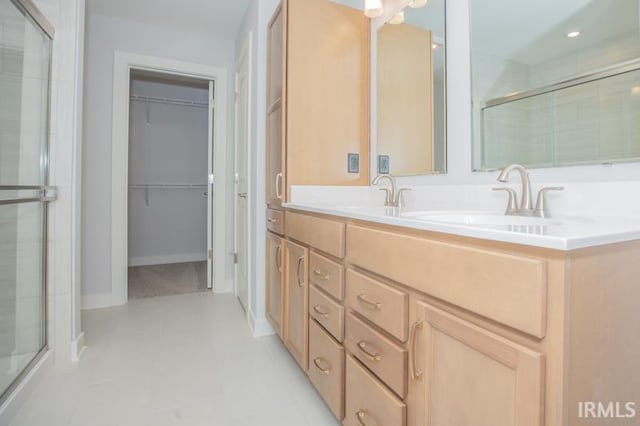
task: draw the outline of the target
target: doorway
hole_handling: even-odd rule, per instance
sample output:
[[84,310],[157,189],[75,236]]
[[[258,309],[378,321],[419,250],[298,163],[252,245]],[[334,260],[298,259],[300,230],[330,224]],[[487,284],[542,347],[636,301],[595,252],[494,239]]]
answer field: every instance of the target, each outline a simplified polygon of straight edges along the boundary
[[116,52],[114,60],[114,90],[112,144],[112,170],[111,219],[112,245],[111,250],[112,284],[111,305],[120,305],[128,302],[128,272],[129,256],[128,252],[129,186],[129,130],[132,72],[151,72],[172,78],[209,81],[208,118],[209,152],[207,153],[208,175],[204,177],[208,195],[207,206],[207,281],[215,292],[228,292],[232,290],[232,281],[225,278],[225,264],[229,251],[225,250],[225,229],[227,204],[225,203],[226,187],[226,103],[227,74],[225,69],[221,68],[123,52]]
[[132,70],[130,79],[129,137],[128,252],[128,298],[132,299],[199,292],[212,288],[211,275],[207,273],[207,255],[208,249],[207,222],[209,194],[207,181],[208,169],[207,155],[210,150],[209,113],[210,81],[149,71]]
[[250,236],[249,215],[251,210],[251,178],[249,162],[251,157],[250,153],[251,125],[251,110],[250,106],[251,94],[251,57],[252,33],[250,32],[239,56],[236,67],[235,86],[235,112],[236,134],[235,169],[235,257],[235,294],[246,313],[249,311],[248,306],[250,296],[249,281],[251,266],[251,260],[249,246]]

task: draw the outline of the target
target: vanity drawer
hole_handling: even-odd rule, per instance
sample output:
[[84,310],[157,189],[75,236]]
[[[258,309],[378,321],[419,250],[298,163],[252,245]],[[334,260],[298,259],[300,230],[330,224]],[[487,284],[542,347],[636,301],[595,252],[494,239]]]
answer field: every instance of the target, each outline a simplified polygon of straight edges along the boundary
[[337,300],[342,301],[344,298],[344,267],[340,264],[330,260],[318,253],[312,252],[310,256],[310,268],[309,273],[311,282],[321,288]]
[[345,225],[339,222],[308,215],[287,211],[286,216],[287,225],[286,230],[286,235],[321,251],[341,259],[345,257]]
[[280,235],[284,235],[284,211],[268,208],[267,209],[266,213],[267,219],[267,229],[272,232]]
[[344,341],[344,307],[339,304],[324,294],[314,285],[310,286],[309,301],[309,314],[340,342]]
[[350,312],[347,316],[345,348],[384,382],[400,397],[405,398],[407,391],[407,351],[371,328]]
[[347,232],[347,249],[351,263],[427,294],[542,339],[546,334],[547,259],[504,251],[483,245],[476,246],[450,243],[392,232],[350,225]]
[[403,342],[407,340],[408,316],[408,294],[354,271],[348,270],[347,275],[346,297],[347,306]]
[[351,356],[347,354],[346,361],[346,394],[344,426],[406,426],[406,405],[401,401],[389,390],[375,378]]
[[309,321],[309,368],[308,375],[311,381],[333,413],[341,421],[344,416],[344,367],[345,357],[343,347],[337,343],[314,321]]

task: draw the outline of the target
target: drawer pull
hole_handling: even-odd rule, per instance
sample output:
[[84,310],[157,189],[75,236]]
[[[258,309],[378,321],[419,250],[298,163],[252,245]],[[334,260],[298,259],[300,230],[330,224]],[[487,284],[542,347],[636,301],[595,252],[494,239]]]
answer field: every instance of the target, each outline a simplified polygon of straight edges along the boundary
[[303,273],[301,273],[301,268],[303,264],[304,258],[304,256],[302,256],[298,258],[297,269],[297,283],[299,287],[303,287],[304,282],[303,277]]
[[315,276],[322,280],[326,281],[330,279],[331,277],[330,275],[326,274],[325,274],[320,270],[314,270],[313,272]]
[[376,310],[380,310],[382,306],[383,305],[379,302],[373,302],[367,299],[367,295],[365,294],[359,294],[357,297],[358,301],[359,301],[371,309]]
[[422,330],[423,326],[423,321],[417,321],[412,325],[411,336],[410,353],[409,351],[410,361],[411,375],[414,380],[422,380],[423,376],[422,372],[417,371],[417,362],[416,358],[417,344],[417,334],[419,330]]
[[328,318],[329,316],[329,311],[324,307],[319,305],[315,305],[313,308],[314,311],[318,314],[325,318]]
[[[331,371],[331,367],[329,363],[325,360],[322,358],[318,357],[313,359],[313,361],[316,367],[321,373],[325,375],[329,375]],[[326,368],[324,368],[319,364],[322,363],[327,364],[330,366]]]
[[276,249],[276,254],[275,259],[277,270],[280,273],[282,273],[281,251],[281,245],[278,245]]
[[379,354],[368,349],[367,348],[368,344],[364,341],[360,341],[357,345],[358,349],[363,353],[364,353],[366,357],[372,361],[377,362],[382,360],[382,355]]
[[270,218],[266,221],[268,221],[268,223],[278,223],[279,221],[279,220],[274,218]]
[[366,413],[364,410],[360,409],[357,411],[356,412],[356,418],[358,422],[361,426],[367,426],[364,420]]

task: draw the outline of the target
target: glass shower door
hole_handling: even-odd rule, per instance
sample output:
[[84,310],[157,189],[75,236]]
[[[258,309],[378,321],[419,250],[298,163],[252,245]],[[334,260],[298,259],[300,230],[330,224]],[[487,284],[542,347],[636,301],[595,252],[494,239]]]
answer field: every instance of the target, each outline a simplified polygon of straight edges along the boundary
[[54,192],[47,187],[48,163],[48,122],[51,49],[53,30],[29,0],[0,0],[0,404],[46,348],[46,232],[47,204]]

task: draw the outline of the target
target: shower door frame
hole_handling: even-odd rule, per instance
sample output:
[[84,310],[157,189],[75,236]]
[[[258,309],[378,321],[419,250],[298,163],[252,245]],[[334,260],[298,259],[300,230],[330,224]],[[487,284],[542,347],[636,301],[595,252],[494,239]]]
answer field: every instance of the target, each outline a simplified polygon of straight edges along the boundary
[[51,123],[52,64],[53,44],[55,33],[54,27],[35,5],[31,0],[9,0],[21,12],[32,19],[39,28],[51,41],[48,61],[47,80],[46,120],[44,128],[45,133],[44,138],[45,145],[41,156],[41,172],[44,179],[43,185],[0,185],[1,190],[23,190],[40,191],[40,196],[31,198],[18,198],[11,200],[0,200],[0,205],[12,205],[35,202],[42,203],[42,247],[41,260],[42,310],[44,325],[43,334],[44,338],[43,345],[37,353],[15,378],[12,382],[4,391],[0,391],[0,407],[4,406],[24,380],[33,370],[43,358],[49,349],[49,320],[48,297],[49,284],[48,267],[48,203],[57,199],[57,189],[49,186],[50,131]]

